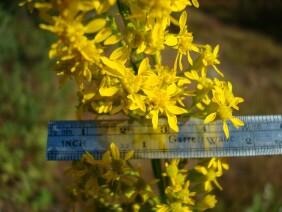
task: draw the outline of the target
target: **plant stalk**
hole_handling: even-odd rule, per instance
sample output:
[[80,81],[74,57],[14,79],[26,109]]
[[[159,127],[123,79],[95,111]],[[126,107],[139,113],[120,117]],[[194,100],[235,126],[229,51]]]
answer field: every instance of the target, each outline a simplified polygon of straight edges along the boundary
[[160,201],[163,203],[168,203],[168,202],[165,192],[165,186],[166,188],[165,184],[162,174],[161,163],[161,159],[152,159],[151,162],[153,170],[153,171],[155,178],[159,179],[158,186],[159,191],[160,195]]

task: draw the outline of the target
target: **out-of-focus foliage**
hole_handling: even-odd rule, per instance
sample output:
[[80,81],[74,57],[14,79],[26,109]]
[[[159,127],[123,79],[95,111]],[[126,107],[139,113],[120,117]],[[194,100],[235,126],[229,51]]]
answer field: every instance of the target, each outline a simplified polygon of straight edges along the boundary
[[7,8],[0,4],[0,116],[0,211],[8,211],[29,210],[36,211],[47,207],[54,199],[50,186],[53,180],[50,170],[55,168],[51,163],[47,164],[45,160],[45,151],[47,124],[48,118],[61,118],[66,117],[68,109],[63,101],[59,101],[59,94],[65,96],[64,101],[70,100],[65,91],[59,92],[53,92],[58,86],[56,81],[52,80],[52,73],[47,70],[51,70],[50,61],[45,59],[50,38],[39,30],[37,30],[35,25],[28,16],[26,11],[23,9],[12,15]]
[[252,205],[245,210],[245,212],[260,212],[269,211],[278,212],[282,211],[282,202],[279,201],[279,190],[278,192],[271,183],[269,183],[265,185],[264,190],[262,193],[257,193],[254,195]]

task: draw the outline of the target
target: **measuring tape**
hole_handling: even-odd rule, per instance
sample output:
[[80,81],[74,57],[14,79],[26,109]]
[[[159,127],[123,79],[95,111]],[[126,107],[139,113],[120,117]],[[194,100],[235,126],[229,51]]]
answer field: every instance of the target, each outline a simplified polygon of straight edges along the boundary
[[47,156],[47,160],[79,160],[86,151],[93,155],[95,159],[100,159],[105,151],[109,149],[110,144],[113,143],[118,147],[122,155],[131,150],[135,150],[133,158],[138,159],[186,158],[221,157],[244,156],[273,155],[282,155],[282,115],[270,115],[266,116],[243,116],[239,117],[246,125],[237,129],[230,123],[228,123],[230,134],[230,138],[226,138],[222,128],[222,121],[216,121],[205,125],[202,120],[192,118],[178,120],[179,132],[177,133],[170,129],[166,119],[159,119],[158,129],[154,130],[152,125],[151,120],[142,121],[122,120],[71,121],[50,121],[48,127]]

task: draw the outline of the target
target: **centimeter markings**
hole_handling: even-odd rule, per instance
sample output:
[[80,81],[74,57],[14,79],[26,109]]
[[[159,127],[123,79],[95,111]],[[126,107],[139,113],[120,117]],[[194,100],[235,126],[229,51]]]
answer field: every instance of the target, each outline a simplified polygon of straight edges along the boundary
[[231,123],[228,123],[230,133],[230,137],[226,138],[222,129],[222,121],[216,121],[205,125],[202,120],[192,118],[188,119],[183,118],[178,120],[179,132],[177,133],[170,129],[166,119],[159,119],[159,123],[158,127],[155,131],[152,126],[151,120],[142,121],[122,120],[73,121],[50,121],[48,127],[47,156],[47,160],[79,160],[82,154],[87,151],[93,155],[96,159],[100,159],[103,153],[109,149],[110,143],[115,143],[118,147],[122,156],[131,149],[135,150],[133,158],[137,159],[140,158],[148,159],[159,158],[190,158],[213,157],[247,156],[264,155],[282,155],[282,115],[270,115],[266,116],[238,116],[246,125],[236,130]]

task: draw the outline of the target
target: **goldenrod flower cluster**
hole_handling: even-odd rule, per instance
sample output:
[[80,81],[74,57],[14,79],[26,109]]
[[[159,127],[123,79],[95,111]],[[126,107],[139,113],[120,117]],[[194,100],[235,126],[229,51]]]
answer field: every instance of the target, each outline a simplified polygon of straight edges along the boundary
[[[162,116],[167,118],[170,129],[178,133],[177,117],[194,117],[202,119],[207,123],[216,120],[222,120],[224,133],[229,138],[227,121],[231,121],[236,128],[245,124],[233,116],[233,109],[238,110],[238,104],[244,102],[242,98],[234,96],[231,82],[223,80],[224,75],[218,67],[220,63],[218,58],[219,46],[213,47],[207,44],[199,44],[194,41],[194,37],[187,24],[188,14],[187,7],[193,6],[197,8],[199,4],[197,0],[58,0],[40,1],[24,0],[21,5],[27,4],[29,10],[37,9],[44,23],[40,24],[41,28],[51,32],[56,35],[56,41],[50,46],[49,57],[56,60],[55,69],[62,85],[67,80],[73,80],[77,86],[79,99],[77,114],[79,119],[86,111],[95,114],[94,118],[104,115],[122,114],[135,119],[150,119],[154,128],[158,128],[158,119]],[[214,185],[221,189],[217,179],[228,166],[224,159],[210,159],[201,160],[190,170],[181,169],[179,160],[175,159],[165,165],[164,175],[170,183],[163,189],[168,201],[160,203],[152,191],[149,185],[154,183],[146,183],[141,176],[141,169],[134,171],[127,160],[132,157],[133,151],[126,154],[124,159],[120,158],[120,152],[113,143],[108,151],[104,154],[102,160],[96,160],[88,153],[84,154],[81,160],[74,163],[69,173],[77,177],[77,181],[72,188],[73,198],[77,200],[93,200],[94,208],[105,208],[117,211],[127,206],[127,211],[145,211],[156,210],[160,212],[203,210],[214,207],[216,201],[215,196],[210,194]],[[165,55],[171,59],[171,61],[163,60]]]
[[[45,22],[40,27],[55,34],[57,38],[56,42],[52,44],[49,54],[49,58],[56,58],[56,70],[62,84],[66,79],[74,79],[77,85],[79,97],[78,114],[79,118],[84,112],[91,112],[97,115],[122,113],[131,117],[144,117],[151,120],[155,129],[158,125],[158,117],[163,116],[167,117],[169,126],[174,131],[178,132],[177,116],[194,116],[205,119],[206,123],[215,120],[223,120],[223,127],[227,138],[229,134],[226,121],[231,120],[235,127],[242,126],[243,122],[233,117],[233,109],[239,110],[237,105],[244,100],[239,97],[234,97],[231,83],[222,80],[223,75],[217,66],[220,62],[218,58],[219,45],[213,48],[209,45],[195,44],[192,32],[188,31],[186,6],[192,6],[199,7],[197,0],[65,0],[52,0],[44,3],[38,2],[33,3],[34,7],[38,9],[42,18]],[[161,60],[165,50],[172,50],[168,53],[173,60],[173,67],[169,67],[169,62]],[[179,29],[177,33],[173,32],[169,26],[176,25]]]
[[169,163],[165,162],[165,171],[162,176],[169,178],[169,185],[166,187],[165,192],[168,199],[169,200],[167,204],[159,204],[156,206],[157,212],[184,211],[182,212],[199,211],[203,211],[207,209],[215,207],[217,201],[214,195],[209,193],[214,189],[213,184],[220,189],[222,189],[216,178],[220,177],[223,173],[223,169],[228,169],[229,167],[227,163],[225,158],[214,158],[210,159],[199,159],[198,163],[194,167],[194,168],[188,171],[187,169],[180,169],[180,159],[174,159]]
[[133,170],[128,161],[133,155],[133,151],[126,152],[124,159],[116,145],[111,143],[109,151],[105,152],[101,160],[95,160],[91,154],[87,152],[83,155],[80,161],[74,161],[71,168],[66,171],[66,175],[75,177],[75,182],[69,186],[72,201],[71,204],[75,205],[77,202],[91,200],[87,202],[87,207],[93,211],[100,211],[104,210],[109,211],[149,211],[157,204],[158,200],[155,194],[151,189],[151,185],[156,183],[159,181],[154,179],[147,183],[143,178],[140,164],[137,171]]
[[129,151],[122,157],[120,152],[116,145],[112,143],[109,150],[104,153],[101,160],[95,160],[93,156],[87,152],[83,155],[80,161],[74,161],[72,167],[67,170],[66,174],[75,178],[74,183],[69,186],[72,204],[83,201],[87,203],[87,207],[94,211],[98,210],[117,211],[146,211],[169,212],[178,212],[203,211],[215,207],[217,201],[215,195],[210,193],[215,187],[222,189],[217,179],[223,175],[223,169],[230,169],[225,158],[199,159],[198,163],[190,170],[183,168],[181,164],[183,162],[179,159],[173,159],[169,162],[165,162],[165,170],[161,176],[167,178],[164,185],[167,202],[160,202],[158,197],[153,191],[152,186],[160,180],[154,179],[148,182],[144,178],[140,165],[139,163],[137,171],[127,162],[133,155],[135,151]]

